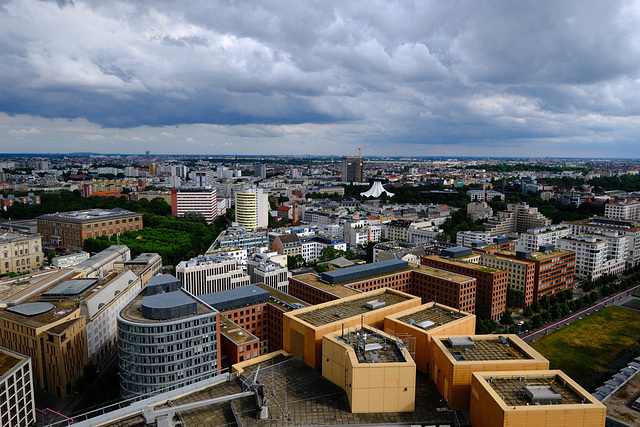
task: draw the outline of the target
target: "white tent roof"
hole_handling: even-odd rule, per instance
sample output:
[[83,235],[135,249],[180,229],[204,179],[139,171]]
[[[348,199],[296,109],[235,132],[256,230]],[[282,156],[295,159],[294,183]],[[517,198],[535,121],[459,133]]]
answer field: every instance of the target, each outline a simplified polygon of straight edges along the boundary
[[359,194],[362,196],[367,197],[379,197],[383,192],[385,193],[390,197],[391,197],[395,194],[384,189],[380,181],[374,181],[372,187],[367,191]]

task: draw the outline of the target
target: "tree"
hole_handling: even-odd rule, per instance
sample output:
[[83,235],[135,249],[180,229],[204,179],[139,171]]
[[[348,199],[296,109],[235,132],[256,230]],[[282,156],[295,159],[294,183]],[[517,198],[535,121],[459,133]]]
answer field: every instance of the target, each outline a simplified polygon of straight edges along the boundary
[[182,218],[185,221],[206,224],[206,219],[204,215],[202,213],[193,211],[187,211],[189,212],[185,212]]
[[531,321],[533,328],[540,328],[543,324],[541,316],[542,315],[536,315],[534,316]]
[[511,311],[509,309],[505,309],[501,317],[500,322],[503,325],[510,325],[514,324],[514,322]]
[[531,305],[527,306],[526,306],[523,311],[524,316],[529,317],[531,317],[533,315],[533,311]]
[[535,301],[532,305],[532,310],[536,313],[541,313],[543,310],[543,308],[540,302],[539,301]]
[[549,311],[545,310],[546,311],[543,311],[541,315],[540,314],[542,320],[545,324],[551,322],[551,315]]

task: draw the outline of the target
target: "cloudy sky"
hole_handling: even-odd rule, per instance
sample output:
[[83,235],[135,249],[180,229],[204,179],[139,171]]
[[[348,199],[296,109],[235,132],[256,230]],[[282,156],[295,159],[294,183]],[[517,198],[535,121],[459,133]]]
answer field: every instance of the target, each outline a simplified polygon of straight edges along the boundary
[[315,1],[165,0],[0,0],[0,152],[62,153],[84,151],[105,153],[208,154],[357,154],[357,146],[364,146],[363,155],[475,156],[640,157],[640,1],[565,0],[535,1],[319,0]]

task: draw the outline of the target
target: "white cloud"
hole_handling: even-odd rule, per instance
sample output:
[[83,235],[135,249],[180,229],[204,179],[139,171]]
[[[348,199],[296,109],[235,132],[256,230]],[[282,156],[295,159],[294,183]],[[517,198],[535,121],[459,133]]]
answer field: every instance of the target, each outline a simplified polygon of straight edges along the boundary
[[14,136],[21,137],[31,135],[36,135],[41,134],[41,131],[33,127],[29,129],[12,130],[11,129],[10,134]]

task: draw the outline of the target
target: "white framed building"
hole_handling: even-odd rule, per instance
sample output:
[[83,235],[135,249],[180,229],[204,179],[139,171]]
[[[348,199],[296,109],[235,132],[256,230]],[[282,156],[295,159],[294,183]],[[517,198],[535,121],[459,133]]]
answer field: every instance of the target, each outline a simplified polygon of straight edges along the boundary
[[171,197],[172,215],[183,216],[188,212],[194,212],[201,213],[204,217],[207,224],[211,224],[218,216],[218,211],[217,192],[215,188],[192,188],[190,189],[171,189]]
[[288,294],[288,290],[289,278],[291,274],[286,267],[269,259],[268,255],[264,254],[254,254],[247,262],[247,272],[250,278],[251,284],[261,283]]
[[605,210],[604,215],[606,218],[622,220],[633,220],[635,221],[640,220],[640,201],[626,201],[615,203],[609,203],[605,204]]
[[575,262],[575,277],[586,280],[594,280],[605,274],[618,274],[624,271],[628,244],[628,239],[623,235],[613,232],[600,235],[577,235],[571,234],[558,240],[558,248],[572,251],[576,253]]
[[577,235],[586,234],[603,234],[610,231],[614,231],[627,237],[628,241],[626,259],[626,267],[629,268],[639,264],[640,262],[640,222],[636,221],[617,220],[606,218],[594,217],[588,219],[563,223],[571,228],[571,234]]
[[472,247],[472,244],[476,242],[483,242],[488,243],[492,241],[492,237],[489,232],[471,231],[461,231],[456,234],[456,246]]
[[220,366],[220,316],[219,312],[186,292],[171,285],[169,289],[159,293],[155,292],[151,283],[144,289],[121,310],[117,317],[120,383],[121,395],[125,398],[141,398],[188,385],[218,375]]
[[516,242],[516,250],[521,251],[528,251],[535,252],[540,250],[540,246],[545,245],[557,245],[557,240],[570,234],[571,234],[571,228],[565,224],[555,224],[544,227],[532,228],[521,234]]
[[19,427],[36,425],[35,404],[31,358],[0,346],[0,424],[4,427]]
[[176,267],[176,276],[185,290],[195,295],[199,295],[217,292],[236,288],[250,284],[250,277],[239,267],[237,258],[221,255],[207,255],[193,258],[187,261],[180,262]]

